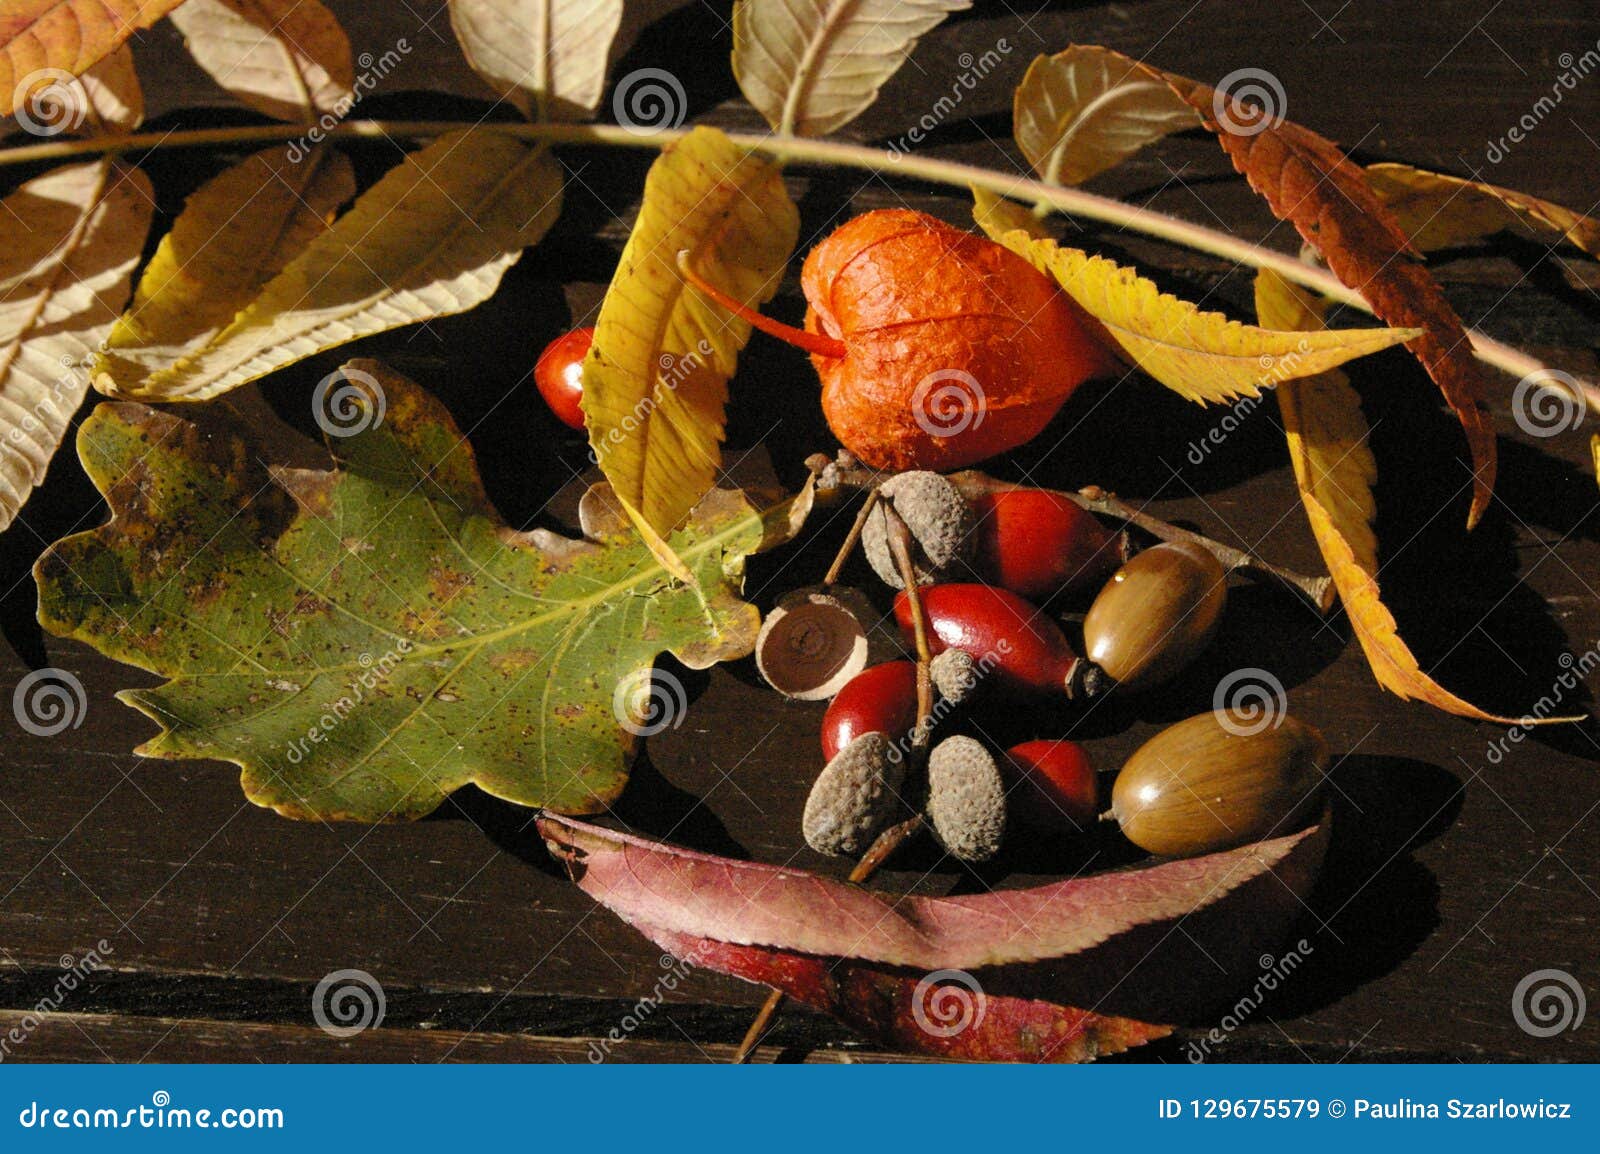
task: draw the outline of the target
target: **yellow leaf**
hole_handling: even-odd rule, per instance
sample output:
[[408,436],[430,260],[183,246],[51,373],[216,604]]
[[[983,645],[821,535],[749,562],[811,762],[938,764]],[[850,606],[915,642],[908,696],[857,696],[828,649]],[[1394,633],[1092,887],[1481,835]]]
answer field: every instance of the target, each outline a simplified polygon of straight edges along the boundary
[[1120,55],[1094,45],[1075,45],[1053,55],[1036,57],[1014,94],[1013,133],[1017,145],[1042,180],[1053,184],[1076,185],[1114,166],[1144,146],[1171,133],[1201,126],[1198,116],[1161,76]]
[[[1313,531],[1357,639],[1380,686],[1404,700],[1420,700],[1456,715],[1508,725],[1580,720],[1576,718],[1507,718],[1489,714],[1441,687],[1425,674],[1400,635],[1392,614],[1382,602],[1377,579],[1376,539],[1371,524],[1375,509],[1371,489],[1377,478],[1376,464],[1367,441],[1368,427],[1357,395],[1342,373],[1335,370],[1279,385],[1277,394],[1297,483]],[[1262,323],[1275,328],[1323,331],[1325,303],[1270,270],[1260,270],[1255,283],[1257,311]]]
[[109,335],[100,369],[119,381],[134,381],[198,352],[242,311],[265,285],[327,227],[337,207],[355,194],[355,179],[348,159],[331,149],[317,149],[295,164],[281,146],[259,152],[217,176],[193,193],[141,275],[131,306]]
[[7,0],[0,8],[0,116],[9,115],[41,85],[56,84],[83,73],[122,44],[136,31],[149,27],[184,0]]
[[919,39],[952,12],[968,9],[972,0],[740,0],[734,6],[732,70],[745,96],[777,132],[802,136],[824,135],[851,121],[874,102],[882,85],[902,66]]
[[283,267],[225,327],[173,361],[163,361],[157,352],[126,345],[96,363],[95,385],[107,394],[163,401],[206,400],[322,350],[408,324],[465,311],[491,296],[505,270],[553,224],[561,206],[561,168],[542,147],[531,148],[488,128],[447,134],[407,158],[358,199],[352,208]]
[[105,160],[54,169],[22,185],[0,204],[0,433],[0,530],[9,525],[44,473],[87,389],[89,361],[115,319],[145,241],[154,202],[152,188],[143,173]]
[[171,14],[173,23],[183,32],[190,55],[220,86],[251,108],[275,119],[310,122],[321,114],[342,114],[353,100],[353,73],[348,38],[334,15],[317,0],[189,0]]
[[449,0],[450,22],[469,64],[498,94],[514,103],[527,116],[536,105],[541,119],[581,119],[594,112],[604,94],[609,55],[623,15],[623,0]]
[[1414,338],[1419,331],[1387,328],[1286,332],[1246,325],[1164,293],[1132,269],[1016,230],[992,237],[1052,277],[1102,328],[1106,336],[1146,373],[1188,400],[1205,403],[1258,395],[1261,388],[1329,369],[1346,361]]
[[1548,201],[1496,185],[1454,177],[1401,164],[1384,163],[1367,166],[1366,173],[1373,188],[1393,214],[1418,250],[1431,251],[1470,243],[1506,229],[1521,227],[1543,235],[1562,238],[1592,256],[1600,257],[1600,221]]
[[1031,238],[1040,239],[1048,236],[1048,232],[1041,221],[1022,204],[1002,197],[984,188],[974,185],[970,187],[974,199],[973,219],[988,236],[996,237],[1013,230],[1022,230]]
[[665,150],[650,168],[639,214],[599,313],[593,345],[583,367],[583,408],[595,457],[617,494],[660,534],[669,533],[717,478],[728,382],[750,331],[750,325],[691,289],[682,281],[675,259],[684,250],[696,273],[754,309],[772,297],[798,236],[798,214],[783,185],[779,166],[735,146],[719,131],[701,126]]

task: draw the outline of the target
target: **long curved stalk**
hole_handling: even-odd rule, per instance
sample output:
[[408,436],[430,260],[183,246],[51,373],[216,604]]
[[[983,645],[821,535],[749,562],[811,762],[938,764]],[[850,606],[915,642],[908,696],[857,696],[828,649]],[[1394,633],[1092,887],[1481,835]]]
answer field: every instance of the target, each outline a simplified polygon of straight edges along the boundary
[[[1244,265],[1273,270],[1287,279],[1368,314],[1373,310],[1361,296],[1324,269],[1304,263],[1295,256],[1256,245],[1230,234],[1100,195],[974,165],[826,139],[734,132],[727,134],[737,145],[793,163],[845,167],[906,177],[954,187],[978,186],[1001,195],[1101,222]],[[0,150],[0,166],[67,159],[72,157],[170,148],[260,144],[304,138],[312,131],[302,124],[269,125],[171,131],[44,142]],[[1519,378],[1533,377],[1540,387],[1574,398],[1593,412],[1600,413],[1600,385],[1572,374],[1558,373],[1534,357],[1474,329],[1467,332],[1477,358]],[[548,123],[496,123],[494,129],[527,139],[659,150],[688,132],[680,127],[649,132],[616,125]],[[349,120],[316,132],[318,139],[421,139],[476,126],[471,121]]]

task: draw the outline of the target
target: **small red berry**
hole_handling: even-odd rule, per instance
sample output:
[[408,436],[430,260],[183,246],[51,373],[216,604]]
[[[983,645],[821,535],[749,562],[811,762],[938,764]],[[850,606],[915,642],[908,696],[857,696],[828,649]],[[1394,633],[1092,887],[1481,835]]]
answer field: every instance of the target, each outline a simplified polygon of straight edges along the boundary
[[578,327],[557,337],[547,345],[536,362],[534,373],[536,386],[553,414],[569,427],[581,430],[586,426],[581,406],[582,386],[582,365],[592,343],[595,330],[591,327]]
[[867,732],[882,732],[893,742],[900,741],[917,722],[917,671],[915,663],[905,660],[886,662],[867,668],[853,678],[836,694],[824,715],[821,738],[824,759],[829,761],[855,738]]
[[[1029,602],[1004,589],[982,584],[943,584],[919,590],[931,634],[929,641],[934,654],[953,648],[963,650],[973,658],[979,683],[991,676],[1001,685],[1030,692],[1076,694],[1080,689],[1075,683],[1086,669],[1055,621]],[[907,645],[914,644],[915,637],[909,600],[904,590],[895,597],[894,614]]]
[[1036,740],[1019,744],[1007,750],[1001,768],[1007,775],[1012,813],[1019,822],[1041,831],[1060,830],[1068,825],[1083,830],[1096,822],[1099,813],[1097,780],[1088,753],[1080,744],[1067,740]]
[[1110,533],[1094,515],[1064,496],[1040,489],[1013,489],[983,494],[972,501],[976,524],[972,564],[986,581],[1031,599],[1041,599],[1059,592],[1096,586],[1127,558],[1122,536]]

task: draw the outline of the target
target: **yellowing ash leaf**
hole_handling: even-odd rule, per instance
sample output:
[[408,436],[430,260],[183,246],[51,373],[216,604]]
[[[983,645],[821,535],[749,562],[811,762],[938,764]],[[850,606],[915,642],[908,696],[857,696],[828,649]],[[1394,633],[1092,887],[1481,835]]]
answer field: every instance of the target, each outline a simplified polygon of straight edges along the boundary
[[309,121],[324,113],[339,113],[352,97],[353,71],[348,40],[336,17],[318,0],[189,0],[171,14],[193,58],[218,84],[248,106],[268,116],[288,121]]
[[597,461],[619,496],[659,533],[669,532],[717,478],[728,382],[751,326],[690,288],[681,278],[675,258],[683,250],[699,275],[754,309],[773,296],[798,235],[798,213],[783,186],[780,166],[734,146],[721,131],[701,127],[666,149],[649,170],[640,211],[600,311],[593,345],[583,368],[583,409]]
[[31,492],[40,482],[88,388],[88,362],[115,320],[145,241],[154,202],[151,186],[142,172],[110,162],[98,161],[55,169],[22,185],[0,204],[0,530],[10,525]]
[[[180,336],[183,352],[173,360],[137,344],[122,345],[96,363],[95,385],[109,394],[167,401],[208,399],[324,349],[415,322],[466,311],[489,297],[523,248],[536,242],[560,213],[562,169],[542,147],[530,148],[490,128],[446,134],[407,158],[362,195],[345,215],[315,238],[262,287],[232,321],[193,348]],[[236,221],[227,226],[247,235],[255,235]]]
[[974,185],[970,189],[974,198],[973,219],[988,236],[997,237],[1014,230],[1022,230],[1031,238],[1047,238],[1048,232],[1041,221],[1025,206],[1015,201],[1002,197],[987,189]]
[[1171,133],[1201,126],[1198,116],[1161,76],[1116,53],[1091,45],[1075,45],[1053,55],[1036,57],[1014,94],[1013,131],[1015,142],[1041,179],[1053,184],[1076,185],[1114,166],[1144,146]]
[[1600,221],[1546,200],[1489,183],[1473,181],[1398,164],[1384,163],[1368,166],[1365,172],[1370,183],[1419,251],[1431,251],[1469,243],[1495,233],[1520,226],[1541,235],[1561,238],[1592,256],[1600,257]]
[[207,182],[192,195],[141,275],[132,303],[109,335],[99,369],[119,381],[134,382],[200,351],[252,301],[266,283],[328,227],[336,208],[355,194],[355,179],[348,159],[331,149],[317,149],[295,164],[280,145],[251,156]]
[[1245,325],[1162,292],[1151,282],[1107,259],[1057,245],[1053,240],[1031,238],[1020,230],[993,237],[1054,279],[1073,300],[1099,323],[1107,337],[1146,373],[1189,400],[1208,403],[1259,394],[1259,389],[1324,370],[1415,337],[1418,331],[1385,328],[1287,332]]
[[902,66],[919,39],[952,12],[968,9],[972,0],[739,0],[734,9],[733,71],[744,95],[777,132],[806,136],[824,135],[851,121],[874,102],[882,85]]
[[594,112],[604,94],[609,54],[623,15],[623,0],[449,0],[450,22],[470,66],[497,92],[514,103],[526,114],[537,108],[542,119],[581,119]]
[[[39,82],[63,82],[88,70],[142,28],[148,28],[184,0],[8,0],[0,6],[0,116],[11,115],[20,100],[25,100]],[[55,71],[64,76],[40,76]]]
[[745,557],[762,543],[763,519],[735,490],[717,490],[701,502],[671,545],[696,575],[692,586],[670,582],[629,529],[595,532],[585,540],[509,529],[487,500],[470,445],[437,400],[375,361],[356,361],[345,371],[384,399],[383,417],[327,439],[335,469],[268,469],[249,442],[135,403],[102,403],[80,428],[79,457],[114,513],[106,524],[55,543],[36,564],[42,625],[163,678],[160,684],[118,695],[161,726],[140,749],[147,757],[224,759],[239,765],[248,799],[290,817],[374,821],[421,817],[467,782],[514,803],[574,813],[601,810],[622,790],[639,736],[678,721],[688,704],[676,682],[652,682],[651,663],[665,651],[698,668],[748,653],[760,626],[757,610],[740,597]]
[[[1515,719],[1494,716],[1449,692],[1427,676],[1399,634],[1394,618],[1382,601],[1377,580],[1377,543],[1371,525],[1375,509],[1371,489],[1377,478],[1376,464],[1367,441],[1368,427],[1357,395],[1343,374],[1335,370],[1279,385],[1277,395],[1303,505],[1357,639],[1379,684],[1404,700],[1417,699],[1459,716],[1508,724],[1576,720],[1572,718]],[[1325,302],[1269,270],[1260,270],[1255,283],[1257,312],[1261,322],[1274,328],[1322,331]]]

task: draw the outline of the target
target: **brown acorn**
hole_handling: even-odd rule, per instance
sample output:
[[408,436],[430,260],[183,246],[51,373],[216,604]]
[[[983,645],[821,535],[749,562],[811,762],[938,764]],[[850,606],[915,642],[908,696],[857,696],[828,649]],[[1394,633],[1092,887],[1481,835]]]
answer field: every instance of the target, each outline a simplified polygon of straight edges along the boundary
[[1162,731],[1137,750],[1120,770],[1113,788],[1112,811],[1127,838],[1153,854],[1181,856],[1209,853],[1292,832],[1316,809],[1324,780],[1327,747],[1317,728],[1281,713],[1269,721],[1231,711],[1216,711],[1184,720]]
[[1198,544],[1184,541],[1162,543],[1140,552],[1118,569],[1099,593],[1083,620],[1085,656],[1124,688],[1142,689],[1163,683],[1183,669],[1210,642],[1226,602],[1226,573],[1213,554]]

